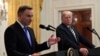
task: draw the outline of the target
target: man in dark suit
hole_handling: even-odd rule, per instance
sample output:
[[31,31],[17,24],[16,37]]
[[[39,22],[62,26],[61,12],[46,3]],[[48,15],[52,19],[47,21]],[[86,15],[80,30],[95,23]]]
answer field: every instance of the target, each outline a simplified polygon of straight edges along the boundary
[[60,43],[59,41],[58,44],[58,50],[68,50],[70,48],[78,49],[80,52],[81,53],[84,55],[88,55],[88,51],[87,48],[80,48],[80,42],[85,45],[89,48],[94,48],[94,45],[88,41],[85,37],[81,36],[77,30],[76,31],[75,27],[73,27],[72,23],[73,25],[72,19],[73,21],[72,17],[73,19],[73,13],[70,11],[63,11],[61,15],[61,19],[62,23],[57,27],[56,32],[57,37],[60,37],[61,39]]
[[37,52],[47,49],[49,49],[51,45],[55,44],[60,40],[57,38],[53,38],[52,39],[53,35],[49,38],[47,42],[45,42],[42,44],[37,44],[34,33],[34,31],[32,30],[33,29],[27,26],[31,23],[33,15],[33,11],[31,7],[27,6],[23,6],[19,7],[17,14],[18,16],[18,20],[13,24],[6,29],[4,36],[5,46],[7,53],[8,56],[40,56],[36,54]]

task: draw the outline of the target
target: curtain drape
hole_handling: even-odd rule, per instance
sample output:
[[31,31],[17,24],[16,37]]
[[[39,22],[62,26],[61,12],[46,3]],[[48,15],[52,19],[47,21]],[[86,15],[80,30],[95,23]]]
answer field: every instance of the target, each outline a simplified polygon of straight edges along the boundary
[[30,26],[31,27],[34,29],[36,38],[39,43],[40,39],[40,31],[39,27],[40,21],[40,14],[42,2],[42,0],[5,0],[5,2],[8,2],[8,25],[10,25],[16,21],[17,17],[17,11],[19,7],[19,6],[24,5],[28,5],[32,7],[34,11],[34,13],[33,20]]

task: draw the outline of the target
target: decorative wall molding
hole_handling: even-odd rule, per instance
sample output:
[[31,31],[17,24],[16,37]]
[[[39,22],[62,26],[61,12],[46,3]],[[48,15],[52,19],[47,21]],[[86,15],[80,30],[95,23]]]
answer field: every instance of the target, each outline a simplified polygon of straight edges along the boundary
[[7,11],[8,13],[8,3],[6,2],[0,2],[0,25],[2,25],[2,21],[7,20],[7,15],[8,17]]
[[73,6],[66,6],[62,7],[64,6],[60,7],[54,7],[54,12],[53,10],[54,14],[54,19],[55,25],[59,25],[60,21],[61,21],[60,18],[61,15],[60,14],[61,11],[68,10],[74,11],[77,10],[75,11],[79,10],[90,9],[92,10],[92,18],[91,18],[94,22],[94,18],[93,20],[94,16],[93,12],[94,14],[94,9],[95,5],[93,4],[87,4],[89,5],[85,5]]
[[[92,13],[91,14],[92,18],[91,16],[92,23],[92,27],[95,28],[98,33],[100,33],[100,27],[98,23],[99,23],[100,19],[99,20],[100,16],[100,9],[99,4],[100,6],[100,0],[62,0],[64,1],[60,0],[44,0],[43,3],[43,8],[41,16],[41,23],[45,25],[46,25],[50,24],[55,27],[59,25],[61,21],[60,19],[61,17],[60,11],[65,10],[75,10],[82,9],[86,9],[90,8]],[[53,32],[48,32],[44,30],[41,30],[41,41],[42,41],[46,40],[48,36],[51,36],[49,35]],[[100,46],[100,42],[97,37],[97,35],[96,37],[93,33],[93,40],[92,38],[93,43],[97,46]],[[57,46],[55,47],[51,47],[54,49],[50,49],[50,50],[55,51],[54,48],[58,47]],[[49,50],[47,51],[50,52]]]

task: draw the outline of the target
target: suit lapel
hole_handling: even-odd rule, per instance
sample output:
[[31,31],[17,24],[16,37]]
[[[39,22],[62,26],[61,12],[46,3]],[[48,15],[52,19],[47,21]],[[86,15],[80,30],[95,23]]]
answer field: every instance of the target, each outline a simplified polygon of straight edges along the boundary
[[24,31],[20,25],[16,22],[15,23],[17,33],[20,37],[20,38],[24,39],[22,40],[28,45],[26,46],[30,46],[31,47],[28,40],[26,35]]
[[74,27],[73,28],[73,29],[76,35],[77,41],[78,42],[79,42],[78,33]]
[[[69,35],[71,40],[76,41],[74,42],[78,43],[75,38],[71,31],[70,31],[68,27],[63,24],[62,23],[62,28],[64,28],[64,29],[68,35]],[[77,34],[76,37],[77,39]],[[74,30],[74,29],[73,28],[73,30]],[[75,33],[76,35],[76,32]]]

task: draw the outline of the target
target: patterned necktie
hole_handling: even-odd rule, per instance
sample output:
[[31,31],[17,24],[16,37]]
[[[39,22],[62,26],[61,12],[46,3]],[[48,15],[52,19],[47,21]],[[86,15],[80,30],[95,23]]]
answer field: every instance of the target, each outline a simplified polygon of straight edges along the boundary
[[28,27],[25,26],[24,29],[24,31],[30,44],[31,45],[32,45],[31,40],[30,33],[29,35]]
[[71,28],[73,27],[69,27],[70,30],[74,36],[76,41],[77,41],[76,35],[73,29]]

